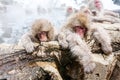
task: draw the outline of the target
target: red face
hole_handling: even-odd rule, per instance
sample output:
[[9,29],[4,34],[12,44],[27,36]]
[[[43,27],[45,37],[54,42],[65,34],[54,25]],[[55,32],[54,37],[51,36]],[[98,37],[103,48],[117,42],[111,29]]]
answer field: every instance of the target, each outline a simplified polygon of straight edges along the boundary
[[87,30],[85,30],[87,29],[80,26],[75,26],[74,28],[75,32],[83,38]]
[[67,13],[72,13],[73,12],[73,8],[72,7],[68,7],[67,9]]
[[101,0],[95,0],[95,2],[94,3],[96,8],[100,10],[102,6],[101,2],[99,1]]
[[46,42],[48,40],[47,33],[48,32],[43,31],[39,33],[38,32],[38,36],[37,34],[39,41],[44,42]]

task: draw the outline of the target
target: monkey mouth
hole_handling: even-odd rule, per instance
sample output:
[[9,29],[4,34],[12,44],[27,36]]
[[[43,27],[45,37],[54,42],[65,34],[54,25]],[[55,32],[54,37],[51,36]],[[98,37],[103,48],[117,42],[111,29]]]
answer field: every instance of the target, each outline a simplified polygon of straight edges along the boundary
[[79,32],[81,30],[85,32],[87,31],[87,28],[80,26],[76,26],[73,28],[75,32],[76,31],[78,30]]
[[[43,32],[45,31],[38,33],[37,35],[37,39],[41,42],[47,42],[48,41],[47,34],[47,32]],[[46,35],[44,35],[45,33]]]
[[74,29],[75,33],[79,34],[78,35],[82,37],[86,34],[87,30],[87,28],[80,26],[76,26],[72,29]]

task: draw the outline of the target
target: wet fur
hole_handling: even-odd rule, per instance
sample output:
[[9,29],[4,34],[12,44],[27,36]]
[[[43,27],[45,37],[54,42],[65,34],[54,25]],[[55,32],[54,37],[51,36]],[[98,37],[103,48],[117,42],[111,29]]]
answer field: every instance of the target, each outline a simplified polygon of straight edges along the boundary
[[[90,48],[85,41],[86,38],[87,40],[87,37],[92,35],[100,44],[101,42],[102,48],[102,50],[107,54],[113,53],[112,52],[111,41],[109,36],[108,34],[101,26],[93,25],[88,14],[87,16],[86,14],[82,12],[79,12],[75,14],[70,16],[67,21],[65,25],[62,27],[61,31],[58,36],[58,40],[60,45],[64,48],[69,48],[71,51],[73,55],[73,56],[77,56],[79,58],[75,59],[80,62],[79,63],[83,65],[84,69],[85,72],[89,73],[93,71],[95,67],[95,64],[92,59],[91,55],[92,53]],[[79,35],[74,32],[73,27],[77,24],[75,23],[79,24],[84,27],[87,28],[87,31],[85,36],[83,40]]]
[[33,24],[30,31],[23,35],[19,41],[18,45],[23,46],[26,50],[29,54],[30,53],[34,51],[34,42],[40,43],[40,42],[36,36],[40,31],[47,31],[48,33],[48,41],[54,40],[55,36],[55,31],[54,33],[55,30],[53,26],[48,20],[44,19],[38,19],[40,20],[36,20]]

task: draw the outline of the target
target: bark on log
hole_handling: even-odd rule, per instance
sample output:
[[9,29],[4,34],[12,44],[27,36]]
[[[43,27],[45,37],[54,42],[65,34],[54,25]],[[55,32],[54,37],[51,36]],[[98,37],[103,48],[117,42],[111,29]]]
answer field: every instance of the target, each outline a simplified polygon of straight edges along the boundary
[[[6,78],[8,80],[113,80],[114,78],[115,72],[114,74],[113,70],[117,69],[115,65],[117,60],[115,56],[112,55],[108,56],[103,55],[101,50],[99,46],[94,42],[96,41],[92,40],[89,42],[88,40],[88,45],[92,48],[93,56],[94,61],[96,62],[97,66],[94,72],[90,74],[87,74],[83,73],[83,69],[81,65],[78,64],[71,55],[70,51],[68,50],[61,49],[58,43],[54,41],[52,42],[50,42],[42,43],[42,46],[39,46],[45,48],[45,52],[49,53],[49,55],[48,56],[44,58],[36,56],[37,55],[27,54],[24,48],[23,48],[16,45],[5,45],[1,44],[0,47],[0,79]],[[102,26],[108,31],[111,36],[112,42],[113,52],[117,54],[118,53],[119,55],[120,45],[120,28],[119,26],[120,24],[104,24],[96,23],[97,25]],[[39,48],[38,49],[35,50],[39,50]],[[111,75],[112,73],[112,77]]]
[[118,60],[116,65],[115,66],[115,67],[111,76],[110,80],[120,80],[120,61]]
[[[56,48],[56,45],[52,44],[51,43],[50,47],[48,42],[47,47],[49,47],[49,51],[47,48],[46,50],[51,54],[46,57],[42,58],[43,57],[38,57],[38,56],[26,53],[26,52],[22,47],[15,45],[0,45],[0,79],[15,80],[63,80],[59,72],[55,61],[58,61],[56,60],[55,59],[54,54],[57,54],[57,52],[55,48]],[[59,47],[57,44],[57,48]],[[38,46],[37,44],[36,46]],[[46,45],[45,46],[46,48]]]

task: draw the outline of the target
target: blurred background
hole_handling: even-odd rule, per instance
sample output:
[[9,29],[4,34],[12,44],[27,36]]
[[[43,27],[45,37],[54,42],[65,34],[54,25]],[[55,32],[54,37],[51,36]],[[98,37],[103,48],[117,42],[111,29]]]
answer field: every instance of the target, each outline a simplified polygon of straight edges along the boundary
[[[61,25],[63,24],[66,18],[66,9],[68,6],[72,6],[73,8],[80,9],[78,8],[82,5],[84,5],[83,0],[0,0],[0,43],[17,43],[19,39],[23,34],[29,30],[32,24],[35,19],[44,18],[45,18],[52,22],[58,31],[59,30],[60,30]],[[104,8],[110,10],[115,10],[119,11],[120,9],[120,0],[102,0]]]

